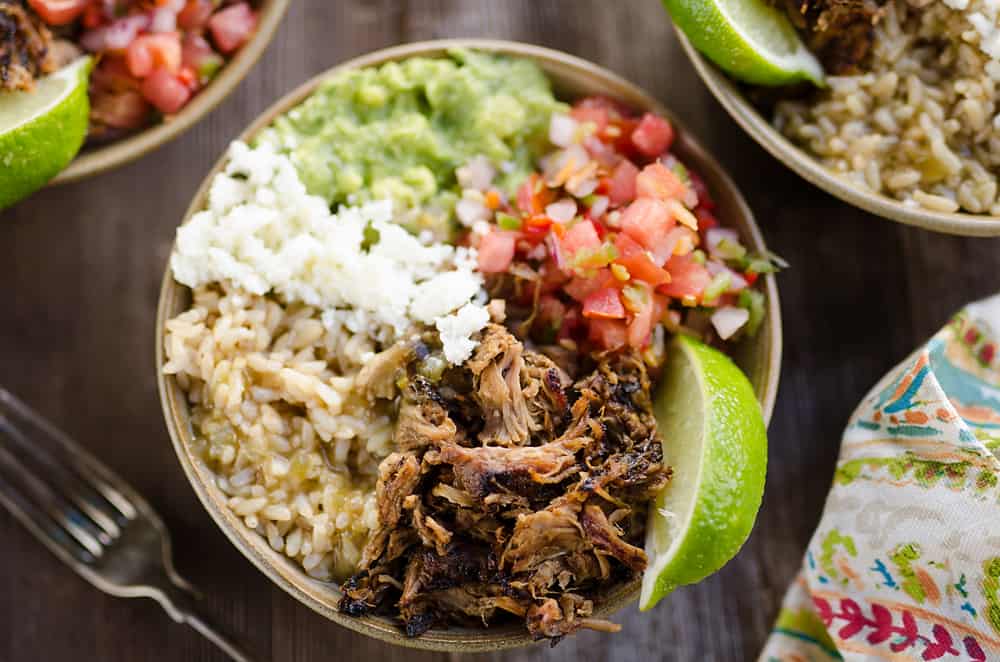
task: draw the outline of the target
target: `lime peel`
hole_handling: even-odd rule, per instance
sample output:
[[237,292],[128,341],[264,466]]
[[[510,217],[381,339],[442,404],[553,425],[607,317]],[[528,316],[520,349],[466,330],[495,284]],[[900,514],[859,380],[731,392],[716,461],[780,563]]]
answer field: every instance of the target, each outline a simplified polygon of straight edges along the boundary
[[83,57],[52,74],[38,80],[34,92],[0,92],[0,167],[4,175],[0,179],[0,209],[7,207],[38,189],[68,165],[83,144],[88,128],[89,104],[87,92],[89,74],[92,62],[91,57]]
[[650,563],[643,577],[639,608],[646,611],[678,586],[695,583],[718,570],[739,551],[751,531],[762,499],[767,458],[766,426],[758,403],[748,379],[726,355],[689,337],[677,336],[670,346],[663,379],[653,401],[664,448],[664,461],[674,468],[671,481],[651,506],[647,527],[646,550]]
[[751,84],[777,86],[809,81],[819,86],[825,86],[823,69],[816,57],[809,51],[784,13],[763,0],[662,0],[673,20],[697,49],[735,78]]

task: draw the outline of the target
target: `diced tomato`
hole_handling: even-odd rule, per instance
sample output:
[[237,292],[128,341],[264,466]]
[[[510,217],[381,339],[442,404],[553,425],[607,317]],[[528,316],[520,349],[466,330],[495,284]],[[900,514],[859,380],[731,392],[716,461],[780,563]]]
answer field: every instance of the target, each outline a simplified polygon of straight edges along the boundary
[[571,256],[582,249],[589,248],[596,248],[601,245],[601,241],[594,225],[590,220],[582,220],[568,229],[560,241],[561,247],[567,256]]
[[631,257],[618,260],[618,263],[625,267],[633,278],[642,280],[655,287],[662,285],[670,281],[670,274],[664,269],[655,265],[652,258],[644,251]]
[[85,8],[81,20],[85,29],[92,29],[101,25],[105,22],[105,18],[103,10],[99,4],[93,3],[89,3]]
[[628,235],[620,232],[615,238],[615,245],[619,255],[619,259],[631,257],[637,254],[645,252],[645,248]]
[[177,23],[180,28],[188,31],[197,30],[203,27],[211,16],[214,8],[212,0],[188,0],[177,16]]
[[608,137],[615,150],[624,156],[634,161],[644,160],[646,158],[636,150],[631,140],[631,135],[639,120],[626,116],[622,116],[613,123],[613,128],[607,131]]
[[710,210],[702,206],[700,206],[694,210],[694,214],[698,220],[698,225],[699,231],[703,232],[709,229],[714,228],[719,226],[719,221]]
[[46,24],[57,26],[67,24],[77,19],[87,7],[91,0],[28,0],[28,4],[41,18]]
[[609,122],[608,110],[605,108],[586,106],[577,106],[571,109],[570,114],[578,123],[589,123],[594,124],[595,134],[600,136],[604,133]]
[[645,249],[625,233],[617,235],[615,242],[619,255],[615,262],[625,267],[632,278],[640,279],[655,287],[670,281],[669,273],[655,264],[653,259]]
[[583,302],[582,314],[585,318],[616,319],[624,319],[626,315],[624,307],[621,301],[619,290],[613,287],[606,287],[591,293]]
[[152,109],[149,104],[137,90],[112,91],[105,88],[92,91],[90,98],[92,120],[99,124],[114,128],[131,130],[142,127],[148,123]]
[[616,350],[624,346],[627,340],[627,328],[625,322],[620,320],[606,319],[591,319],[589,323],[588,336],[589,340],[602,349],[611,351]]
[[116,92],[121,92],[127,90],[133,90],[138,91],[141,85],[141,81],[132,76],[123,57],[104,55],[92,72],[90,79],[92,88]]
[[616,282],[614,277],[608,268],[603,268],[598,270],[594,276],[588,278],[577,276],[571,279],[563,288],[564,292],[576,301],[583,301],[593,293],[601,289],[612,286]]
[[659,199],[639,197],[625,209],[621,219],[622,230],[646,249],[652,251],[662,248],[661,244],[668,231],[674,226],[675,222],[667,205]]
[[675,173],[658,161],[644,167],[637,177],[636,182],[636,192],[639,197],[651,197],[663,200],[672,199],[683,200],[688,192],[688,188]]
[[482,238],[478,251],[478,262],[479,270],[484,273],[497,273],[505,271],[511,264],[515,252],[516,234],[497,230],[493,230]]
[[760,275],[756,272],[750,271],[746,271],[743,275],[749,286],[753,286],[757,281]]
[[553,222],[547,217],[543,215],[538,215],[523,219],[522,234],[526,240],[533,243],[537,243],[544,239],[548,234]]
[[710,193],[706,184],[700,175],[694,171],[688,170],[688,178],[691,183],[691,187],[697,197],[698,202],[698,206],[710,211],[715,210],[716,204]]
[[176,75],[178,79],[192,91],[197,91],[199,84],[199,77],[192,67],[182,66]]
[[180,80],[166,68],[161,67],[156,69],[143,81],[141,90],[144,97],[154,106],[163,113],[168,114],[176,113],[188,102],[192,94],[190,89]]
[[645,113],[631,134],[632,143],[640,153],[649,158],[656,158],[668,150],[674,139],[674,131],[667,119],[652,113]]
[[199,82],[206,83],[212,78],[224,62],[222,56],[215,52],[207,40],[197,33],[188,33],[182,41],[182,66],[190,67],[197,75]]
[[554,193],[544,185],[539,173],[532,173],[524,183],[518,189],[516,198],[518,210],[531,216],[544,216],[545,207],[554,199]]
[[648,343],[654,323],[654,306],[651,287],[641,281],[635,281],[629,286],[639,288],[641,304],[634,312],[631,320],[628,325],[627,341],[630,346],[636,349],[641,349]]
[[639,170],[631,161],[624,159],[617,165],[609,177],[607,195],[611,204],[618,206],[625,205],[636,198],[636,180]]
[[683,226],[675,226],[668,231],[651,251],[655,263],[663,264],[673,255],[690,253],[698,243],[698,237],[692,230]]
[[671,282],[659,287],[660,292],[674,298],[699,300],[706,287],[711,282],[712,277],[704,266],[696,262],[692,256],[688,255],[675,255],[668,260],[665,267],[671,276]]
[[619,102],[603,96],[592,96],[579,100],[571,110],[571,116],[581,122],[589,121],[595,123],[597,134],[603,138],[607,138],[606,132],[609,125],[616,123],[629,114],[629,109]]
[[211,16],[208,22],[208,29],[217,48],[223,53],[232,53],[249,40],[257,25],[257,16],[246,2],[241,2],[220,10]]
[[182,51],[179,33],[175,32],[141,35],[131,42],[126,51],[125,60],[131,74],[138,78],[144,78],[150,75],[154,69],[162,68],[175,75],[179,71],[182,61]]

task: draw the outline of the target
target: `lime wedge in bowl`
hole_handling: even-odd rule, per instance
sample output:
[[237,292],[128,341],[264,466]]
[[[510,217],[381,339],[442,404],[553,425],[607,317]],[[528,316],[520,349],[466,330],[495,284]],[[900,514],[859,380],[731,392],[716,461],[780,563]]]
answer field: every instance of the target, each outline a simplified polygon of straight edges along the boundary
[[650,562],[643,576],[639,607],[648,610],[678,586],[696,583],[719,569],[737,553],[751,532],[762,498],[767,460],[766,426],[751,384],[739,368],[723,353],[687,336],[678,335],[671,343],[661,384],[654,398],[654,408],[664,447],[664,461],[674,469],[671,481],[651,506],[647,527],[646,550]]
[[0,180],[0,209],[7,207],[39,188],[69,164],[83,143],[88,127],[89,105],[87,90],[91,59],[84,56],[56,72],[37,80],[35,91],[0,91],[0,169],[4,173]]
[[822,65],[806,47],[785,14],[764,0],[664,0],[664,4],[674,21],[698,50],[735,78],[751,84],[774,86],[810,81],[821,86],[825,84]]

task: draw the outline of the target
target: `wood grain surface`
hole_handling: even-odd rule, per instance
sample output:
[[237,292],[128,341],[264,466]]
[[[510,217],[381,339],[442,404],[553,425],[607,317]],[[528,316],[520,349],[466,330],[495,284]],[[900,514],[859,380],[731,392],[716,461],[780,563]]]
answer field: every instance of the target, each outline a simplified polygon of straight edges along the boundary
[[[154,380],[153,345],[155,298],[175,227],[202,177],[230,139],[281,94],[321,70],[350,57],[388,45],[447,36],[484,36],[538,43],[591,59],[637,82],[670,106],[718,157],[744,191],[772,248],[789,259],[794,267],[779,277],[785,323],[785,360],[777,409],[770,430],[770,470],[764,505],[753,536],[738,558],[708,582],[678,591],[649,615],[629,609],[619,615],[624,632],[613,636],[582,633],[550,649],[539,646],[485,658],[499,660],[750,660],[756,657],[819,514],[832,474],[841,428],[860,397],[884,373],[967,301],[1000,290],[1000,240],[966,239],[935,235],[885,222],[841,204],[793,175],[748,139],[711,98],[680,51],[663,10],[655,0],[295,0],[270,50],[234,94],[194,130],[137,162],[89,181],[43,191],[0,216],[0,382],[51,418],[145,493],[173,530],[178,566],[205,594],[209,610],[268,659],[284,661],[355,660],[444,660],[449,656],[416,653],[363,638],[322,619],[269,584],[223,537],[197,502],[174,457],[162,421]],[[184,660],[203,661],[225,659],[195,633],[174,623],[150,600],[118,600],[98,593],[61,565],[7,515],[0,512],[0,661],[21,662]]]

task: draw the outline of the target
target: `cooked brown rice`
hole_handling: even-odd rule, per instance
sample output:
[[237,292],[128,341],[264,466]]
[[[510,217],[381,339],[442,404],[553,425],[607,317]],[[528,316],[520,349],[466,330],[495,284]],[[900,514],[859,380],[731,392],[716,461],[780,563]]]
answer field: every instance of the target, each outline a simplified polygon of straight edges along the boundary
[[997,169],[1000,164],[1000,120],[997,110],[1000,63],[986,54],[983,34],[973,27],[972,20],[996,21],[996,0],[971,0],[960,3],[937,0],[889,0],[886,15],[877,28],[870,66],[865,74],[828,78],[830,87],[808,102],[786,101],[778,105],[775,121],[778,128],[835,172],[857,185],[930,210],[948,212],[962,210],[974,213],[999,215]]
[[196,288],[192,308],[166,323],[165,347],[168,360],[164,372],[174,374],[190,400],[197,452],[215,474],[217,487],[228,497],[228,506],[252,529],[264,536],[273,548],[300,562],[309,575],[323,580],[345,576],[354,570],[370,530],[377,524],[374,487],[378,464],[390,451],[392,428],[390,416],[367,402],[353,387],[360,365],[375,349],[372,338],[320,320],[320,311],[308,306],[282,303],[269,296],[250,295],[224,285]]

